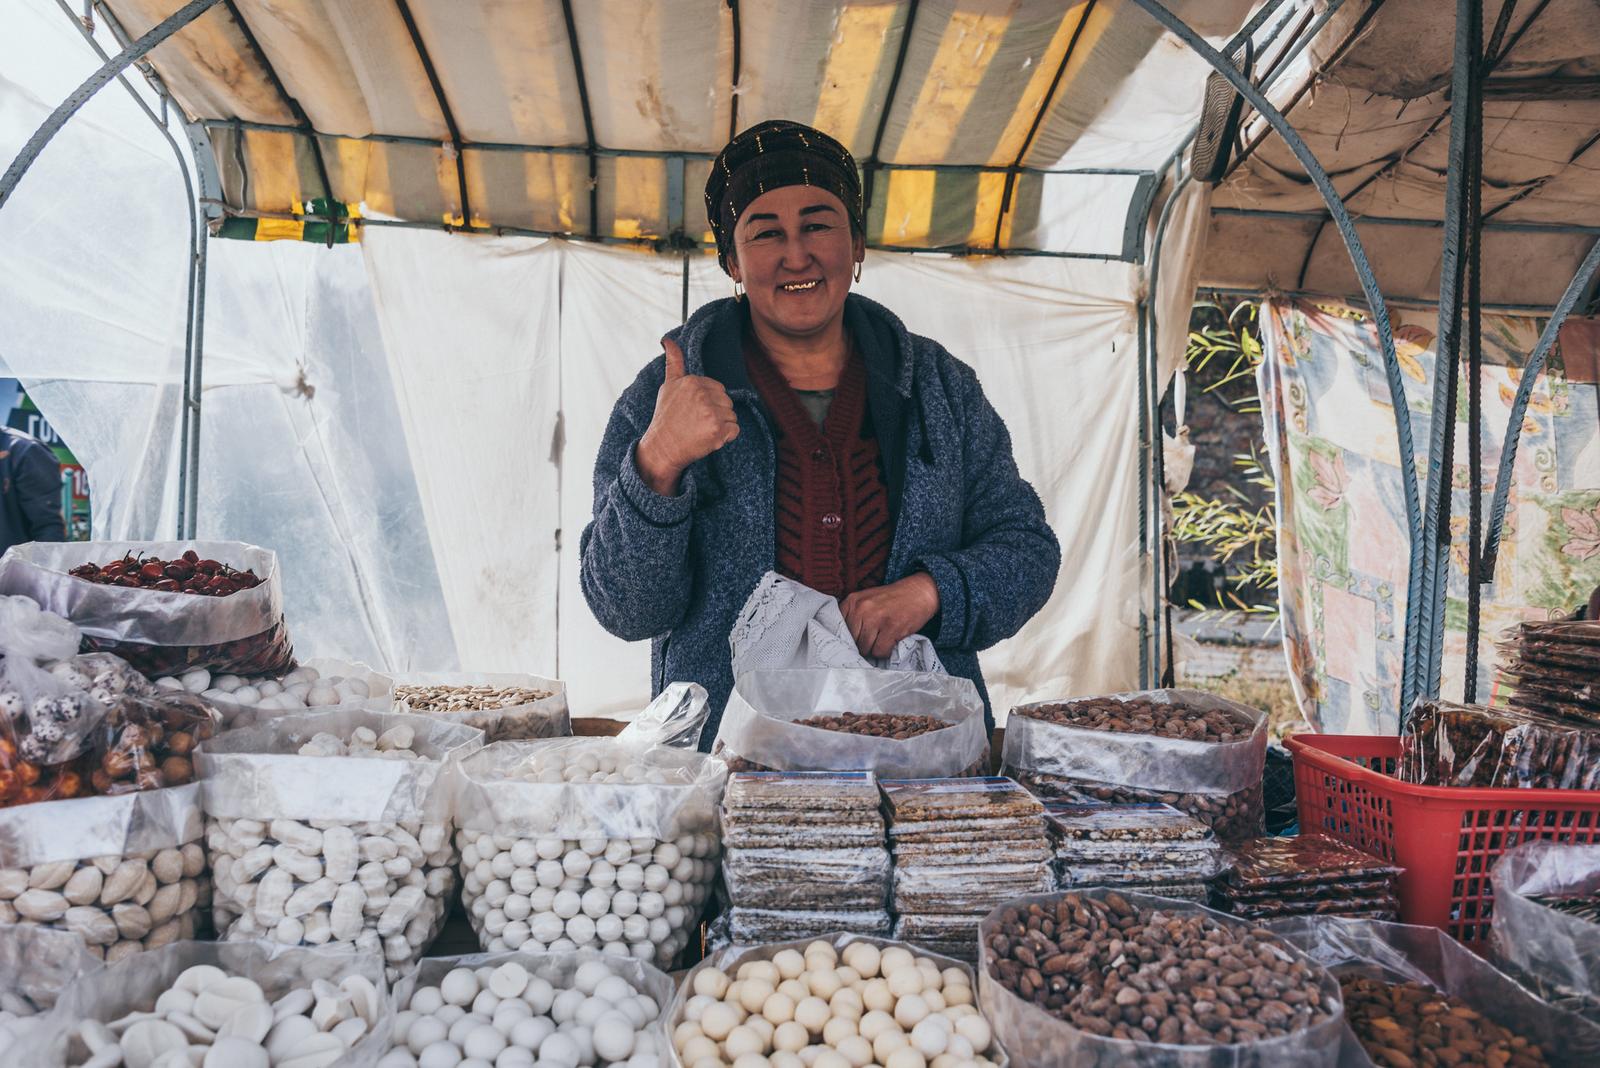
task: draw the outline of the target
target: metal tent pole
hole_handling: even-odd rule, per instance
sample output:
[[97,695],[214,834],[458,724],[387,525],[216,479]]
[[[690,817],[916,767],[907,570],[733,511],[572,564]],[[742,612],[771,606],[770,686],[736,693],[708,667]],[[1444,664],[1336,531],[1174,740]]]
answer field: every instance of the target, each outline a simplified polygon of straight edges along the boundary
[[1432,395],[1421,568],[1412,572],[1407,598],[1404,671],[1399,712],[1402,726],[1415,699],[1435,697],[1439,692],[1446,587],[1448,582],[1456,398],[1459,382],[1462,300],[1466,263],[1461,254],[1470,224],[1472,140],[1481,136],[1481,99],[1476,82],[1482,44],[1482,0],[1457,0],[1455,43],[1452,77],[1452,111],[1437,329],[1434,390]]
[[222,0],[192,0],[106,62],[92,74],[59,105],[25,144],[0,178],[0,210],[8,202],[17,185],[50,140],[91,97],[128,67]]

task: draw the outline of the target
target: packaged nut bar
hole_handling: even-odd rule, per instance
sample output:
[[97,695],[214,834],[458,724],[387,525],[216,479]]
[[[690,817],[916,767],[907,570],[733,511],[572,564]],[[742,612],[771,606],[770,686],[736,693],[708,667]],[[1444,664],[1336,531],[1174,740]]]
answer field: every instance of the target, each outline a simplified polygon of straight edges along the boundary
[[1487,708],[1440,701],[1419,701],[1402,731],[1398,778],[1417,785],[1557,789],[1600,789],[1600,727],[1519,708]]
[[1208,827],[1193,817],[1169,805],[1157,803],[1113,804],[1051,801],[1044,806],[1053,836],[1060,841],[1089,842],[1195,842],[1214,843],[1214,835]]
[[1233,845],[1228,850],[1232,866],[1225,879],[1232,886],[1249,889],[1346,882],[1369,882],[1377,879],[1398,877],[1402,869],[1326,835],[1307,834],[1294,837],[1263,838]]

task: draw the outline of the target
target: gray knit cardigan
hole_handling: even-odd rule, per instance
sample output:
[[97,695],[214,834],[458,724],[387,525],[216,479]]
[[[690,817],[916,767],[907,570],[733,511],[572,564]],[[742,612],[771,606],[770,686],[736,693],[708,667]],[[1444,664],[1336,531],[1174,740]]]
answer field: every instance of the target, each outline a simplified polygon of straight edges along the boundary
[[[746,305],[726,298],[706,305],[670,335],[682,348],[688,373],[713,376],[728,389],[741,428],[738,439],[686,470],[678,496],[665,497],[650,490],[635,464],[634,447],[650,423],[664,372],[664,357],[650,361],[616,403],[601,443],[594,475],[594,517],[581,536],[581,588],[598,621],[610,632],[629,641],[652,639],[652,694],[674,681],[696,681],[708,689],[712,711],[700,747],[709,748],[733,684],[728,637],[740,608],[774,560],[775,426],[745,374],[741,336],[749,317]],[[852,293],[845,305],[846,324],[868,370],[868,413],[879,444],[895,529],[885,582],[924,570],[933,577],[940,595],[941,611],[926,629],[950,673],[974,680],[989,707],[976,653],[1016,633],[1047,601],[1060,567],[1060,549],[1035,490],[1018,473],[1007,428],[984,396],[974,372],[931,339],[914,335],[883,306]]]

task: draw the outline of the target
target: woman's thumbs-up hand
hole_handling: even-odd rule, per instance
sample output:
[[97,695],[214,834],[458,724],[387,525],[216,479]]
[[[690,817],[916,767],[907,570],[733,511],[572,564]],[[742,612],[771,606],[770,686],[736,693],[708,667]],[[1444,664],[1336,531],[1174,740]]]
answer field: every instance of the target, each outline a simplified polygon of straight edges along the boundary
[[666,368],[665,379],[658,393],[652,420],[636,447],[636,463],[641,475],[653,491],[664,496],[676,496],[683,471],[691,464],[712,453],[737,437],[740,430],[731,400],[721,383],[709,377],[687,374],[682,349],[671,339],[662,339]]

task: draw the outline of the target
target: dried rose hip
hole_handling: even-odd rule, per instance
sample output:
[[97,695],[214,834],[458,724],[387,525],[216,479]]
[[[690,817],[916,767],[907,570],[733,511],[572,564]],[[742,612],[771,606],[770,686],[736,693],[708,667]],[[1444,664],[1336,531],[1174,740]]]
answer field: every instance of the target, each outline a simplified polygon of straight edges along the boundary
[[70,569],[69,574],[87,581],[130,588],[147,588],[163,592],[177,592],[215,596],[225,596],[260,585],[261,579],[251,571],[239,571],[224,563],[199,557],[193,550],[188,550],[179,558],[169,561],[129,553],[124,558],[101,565],[85,563]]

